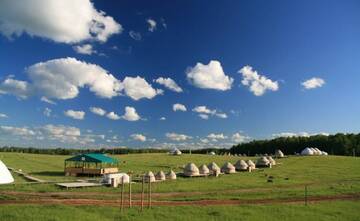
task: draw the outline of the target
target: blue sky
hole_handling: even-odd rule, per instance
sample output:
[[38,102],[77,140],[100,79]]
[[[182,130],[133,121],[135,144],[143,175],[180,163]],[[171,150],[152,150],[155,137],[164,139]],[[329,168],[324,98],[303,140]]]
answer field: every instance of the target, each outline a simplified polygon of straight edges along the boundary
[[[13,145],[45,147],[145,147],[174,148],[231,147],[232,144],[251,140],[284,136],[360,132],[359,72],[360,44],[360,3],[356,1],[221,1],[110,1],[49,1],[31,0],[21,5],[8,0],[0,2],[0,145]],[[186,111],[174,110],[174,104],[180,104],[186,107]],[[91,107],[101,108],[103,113],[93,114]]]

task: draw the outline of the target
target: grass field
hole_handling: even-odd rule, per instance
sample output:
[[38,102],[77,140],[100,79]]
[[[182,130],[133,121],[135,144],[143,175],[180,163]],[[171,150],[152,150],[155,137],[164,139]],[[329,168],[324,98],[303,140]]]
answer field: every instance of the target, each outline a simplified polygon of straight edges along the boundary
[[[160,194],[154,201],[185,202],[195,202],[203,200],[244,200],[249,201],[264,200],[300,199],[304,197],[304,186],[308,185],[308,197],[324,197],[360,194],[360,158],[334,156],[294,157],[277,160],[278,164],[270,169],[260,169],[249,173],[245,172],[217,177],[197,178],[179,178],[175,181],[169,181],[153,184],[153,191]],[[111,207],[50,205],[1,205],[0,214],[8,220],[61,220],[71,220],[72,213],[83,214],[78,220],[113,220],[116,216],[122,220],[170,220],[164,218],[170,216],[172,220],[305,220],[354,220],[360,216],[359,201],[338,201],[313,203],[305,209],[301,204],[286,205],[279,203],[262,205],[216,206],[204,206],[196,207],[197,212],[193,212],[193,206],[158,206],[139,215],[136,209],[127,210],[122,217],[118,217],[118,209]],[[113,156],[121,160],[120,170],[124,172],[132,172],[137,175],[149,170],[156,172],[160,170],[166,172],[171,169],[177,172],[181,172],[181,167],[188,162],[193,162],[197,165],[214,161],[220,166],[227,162],[235,163],[241,157],[229,156],[189,155],[173,156],[163,154],[132,154],[128,155]],[[26,194],[33,193],[52,193],[53,197],[75,199],[117,200],[119,196],[119,189],[104,187],[77,189],[67,191],[59,188],[52,184],[28,184],[23,178],[15,176],[15,185],[0,185],[0,200],[24,200],[35,197]],[[7,166],[22,170],[31,175],[47,181],[57,181],[72,180],[77,178],[63,176],[63,162],[68,156],[45,155],[12,153],[0,153],[0,158]],[[138,194],[141,190],[141,184],[132,184],[133,192]],[[91,211],[89,217],[91,218],[87,219],[86,211]],[[49,213],[54,214],[50,219],[46,218]],[[273,177],[272,182],[268,182],[269,176]],[[103,219],[96,218],[105,214]],[[24,211],[20,216],[17,211]],[[41,211],[34,213],[30,211]]]

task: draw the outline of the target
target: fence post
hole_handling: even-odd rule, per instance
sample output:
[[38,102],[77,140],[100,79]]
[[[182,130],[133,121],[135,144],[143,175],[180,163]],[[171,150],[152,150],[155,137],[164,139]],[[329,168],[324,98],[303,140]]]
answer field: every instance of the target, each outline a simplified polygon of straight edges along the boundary
[[144,185],[145,179],[143,175],[142,180],[142,185],[141,200],[141,211],[143,211],[144,203]]
[[148,184],[148,207],[151,208],[151,180],[149,175]]
[[305,194],[304,192],[305,196],[305,206],[307,206],[308,196],[308,192],[307,194],[308,190],[308,186],[306,184],[305,186]]
[[129,208],[133,207],[132,206],[132,200],[131,185],[131,176],[129,176]]
[[123,177],[125,176],[122,176],[121,192],[121,211],[123,211],[124,196],[124,181],[123,183],[124,179]]

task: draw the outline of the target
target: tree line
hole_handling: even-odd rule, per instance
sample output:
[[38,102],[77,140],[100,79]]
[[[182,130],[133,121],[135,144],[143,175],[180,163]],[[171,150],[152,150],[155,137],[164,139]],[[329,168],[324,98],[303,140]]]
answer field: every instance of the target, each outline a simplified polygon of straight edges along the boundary
[[351,155],[356,154],[356,156],[360,156],[360,134],[350,134],[336,133],[338,134],[328,136],[322,135],[317,135],[306,137],[297,136],[291,137],[282,137],[276,138],[269,140],[256,140],[246,143],[242,143],[234,146],[229,150],[233,154],[245,154],[249,155],[262,154],[273,154],[279,148],[283,153],[288,155],[293,154],[300,153],[304,148],[309,147],[319,148],[321,151],[325,151],[333,155]]

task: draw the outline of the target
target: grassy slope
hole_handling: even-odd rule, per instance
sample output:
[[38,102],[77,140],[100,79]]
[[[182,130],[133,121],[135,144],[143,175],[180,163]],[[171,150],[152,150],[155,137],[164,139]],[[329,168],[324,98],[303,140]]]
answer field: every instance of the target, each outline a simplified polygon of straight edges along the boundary
[[224,221],[231,220],[273,221],[277,220],[290,221],[301,221],[305,220],[312,221],[330,221],[345,220],[352,221],[359,220],[360,212],[360,203],[355,201],[326,202],[313,204],[308,206],[300,205],[267,205],[245,206],[229,206],[189,207],[185,206],[175,207],[155,207],[149,210],[145,209],[143,213],[139,212],[139,208],[126,209],[121,216],[119,208],[109,207],[100,207],[80,206],[76,207],[64,206],[36,206],[32,205],[12,206],[0,206],[1,219],[5,221],[33,220],[50,221],[65,221],[69,220],[86,221],[110,221],[119,220],[124,221],[129,220],[150,221],[154,220],[159,221],[175,220],[204,221],[219,220]]

